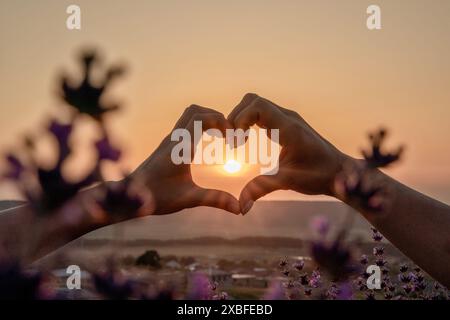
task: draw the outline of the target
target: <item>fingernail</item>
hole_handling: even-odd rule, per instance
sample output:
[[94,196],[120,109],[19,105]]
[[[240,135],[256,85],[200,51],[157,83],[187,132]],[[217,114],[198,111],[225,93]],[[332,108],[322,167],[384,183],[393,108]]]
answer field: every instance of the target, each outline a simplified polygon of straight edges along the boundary
[[244,205],[242,209],[242,214],[244,215],[249,212],[252,207],[254,203],[254,201],[252,200],[248,200]]
[[237,215],[240,213],[240,208],[239,203],[235,202],[231,202],[233,203],[228,204],[227,209],[228,207],[228,210]]

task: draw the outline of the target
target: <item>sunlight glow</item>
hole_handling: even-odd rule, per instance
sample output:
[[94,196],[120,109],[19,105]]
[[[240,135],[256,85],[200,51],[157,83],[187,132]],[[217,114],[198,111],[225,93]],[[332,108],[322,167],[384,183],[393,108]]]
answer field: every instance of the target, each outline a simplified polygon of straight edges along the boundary
[[234,160],[228,160],[224,165],[224,170],[229,173],[235,173],[241,170],[241,165],[238,161]]

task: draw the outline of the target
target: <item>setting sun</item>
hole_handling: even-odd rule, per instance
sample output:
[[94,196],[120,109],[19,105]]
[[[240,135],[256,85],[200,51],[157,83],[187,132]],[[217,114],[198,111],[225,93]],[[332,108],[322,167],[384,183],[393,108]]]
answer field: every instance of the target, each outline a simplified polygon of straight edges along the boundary
[[234,160],[228,160],[224,165],[224,170],[229,173],[235,173],[241,170],[241,165],[238,161]]

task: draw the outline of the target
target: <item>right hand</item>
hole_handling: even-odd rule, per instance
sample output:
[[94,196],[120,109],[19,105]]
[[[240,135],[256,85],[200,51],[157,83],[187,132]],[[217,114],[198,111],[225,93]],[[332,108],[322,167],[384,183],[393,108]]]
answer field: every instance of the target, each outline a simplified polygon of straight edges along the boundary
[[282,148],[280,155],[278,173],[274,175],[260,175],[249,182],[242,190],[239,199],[241,211],[244,215],[249,211],[256,200],[267,194],[276,190],[292,190],[306,194],[322,194],[334,196],[334,180],[337,173],[341,171],[344,161],[349,158],[322,137],[311,127],[306,122],[302,117],[295,112],[281,107],[255,94],[246,94],[242,100],[228,116],[228,121],[236,128],[246,129],[255,124],[262,128],[269,129],[279,129],[280,144]]

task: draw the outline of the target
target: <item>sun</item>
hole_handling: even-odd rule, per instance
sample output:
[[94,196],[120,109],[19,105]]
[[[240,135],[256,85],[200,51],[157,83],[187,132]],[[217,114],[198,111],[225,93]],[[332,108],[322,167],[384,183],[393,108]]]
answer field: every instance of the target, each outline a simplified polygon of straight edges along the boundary
[[228,160],[223,166],[225,171],[232,174],[232,173],[236,173],[236,172],[240,171],[242,166],[241,165],[238,161],[234,160]]

